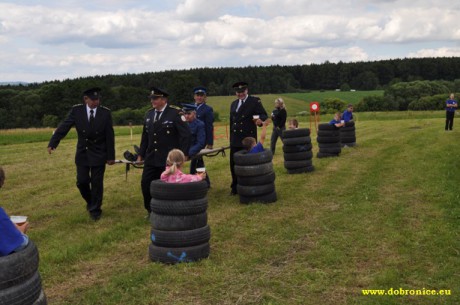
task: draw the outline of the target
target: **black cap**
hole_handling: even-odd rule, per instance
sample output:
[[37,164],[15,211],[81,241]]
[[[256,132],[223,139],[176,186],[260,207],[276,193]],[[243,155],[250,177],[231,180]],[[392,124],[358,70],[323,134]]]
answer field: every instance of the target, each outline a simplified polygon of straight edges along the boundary
[[201,94],[199,93],[205,94],[207,93],[207,89],[203,86],[197,86],[199,87],[195,87],[193,90],[194,94]]
[[181,104],[182,106],[182,111],[185,113],[189,113],[195,111],[196,111],[197,106],[196,106],[192,104]]
[[234,86],[232,86],[237,92],[241,92],[245,91],[248,87],[248,83],[244,82],[238,82],[232,85]]
[[149,98],[163,97],[167,97],[170,95],[167,92],[161,89],[154,87],[152,87],[150,93]]
[[100,99],[101,97],[100,91],[102,90],[102,89],[98,87],[96,87],[88,89],[83,92],[83,95],[88,97],[89,98],[93,100]]

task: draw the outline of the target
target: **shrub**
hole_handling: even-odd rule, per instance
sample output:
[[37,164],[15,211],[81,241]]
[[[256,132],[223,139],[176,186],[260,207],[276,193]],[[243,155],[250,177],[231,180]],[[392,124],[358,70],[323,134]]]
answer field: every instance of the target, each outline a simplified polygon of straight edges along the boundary
[[359,102],[355,105],[354,106],[354,110],[358,112],[375,111],[391,111],[398,110],[399,103],[385,97],[379,96],[368,96],[366,97],[365,97]]
[[59,119],[57,116],[53,115],[44,115],[42,119],[42,126],[45,127],[57,127],[58,123],[59,123]]
[[437,95],[424,97],[423,97],[410,103],[408,106],[409,111],[410,110],[443,110],[445,107],[446,95],[442,94]]
[[345,111],[347,103],[344,101],[338,98],[326,98],[322,104],[321,102],[321,114],[332,113]]

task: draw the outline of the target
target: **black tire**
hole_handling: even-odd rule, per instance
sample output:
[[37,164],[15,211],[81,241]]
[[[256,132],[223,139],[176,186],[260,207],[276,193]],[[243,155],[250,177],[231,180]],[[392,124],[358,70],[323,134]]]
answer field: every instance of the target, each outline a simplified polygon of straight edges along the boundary
[[308,136],[304,136],[306,137],[288,138],[283,139],[283,145],[287,145],[291,146],[296,145],[301,145],[311,143],[311,138]]
[[240,196],[249,196],[247,197],[261,196],[275,191],[275,186],[273,182],[268,184],[255,186],[245,186],[238,184],[237,185],[237,191]]
[[354,121],[350,121],[345,123],[345,127],[354,127],[355,126],[355,122]]
[[283,145],[283,152],[286,153],[295,153],[305,151],[311,151],[312,147],[312,143],[307,143],[309,144],[301,145]]
[[340,141],[340,136],[335,136],[337,137],[317,137],[317,142],[320,143],[339,143]]
[[341,133],[340,130],[318,130],[317,136],[320,137],[333,137],[340,136]]
[[302,160],[300,161],[285,161],[284,163],[284,167],[287,169],[294,169],[311,166],[312,164],[312,160]]
[[341,147],[337,147],[339,148],[320,148],[319,151],[321,153],[338,154],[341,153]]
[[245,177],[241,176],[237,178],[237,182],[239,185],[246,186],[255,186],[262,185],[274,182],[276,177],[274,171],[271,172],[263,175],[257,176],[251,176]]
[[204,227],[192,230],[178,231],[165,231],[153,229],[151,231],[151,240],[154,245],[162,247],[188,247],[198,245],[205,243],[209,241],[211,235],[209,225],[204,226]]
[[165,215],[157,214],[152,212],[150,215],[150,222],[151,220],[152,229],[167,231],[177,231],[192,230],[196,229],[201,228],[207,225],[207,212],[193,215]]
[[36,271],[32,276],[23,282],[11,287],[1,290],[0,291],[0,304],[11,305],[24,305],[33,304],[39,297],[42,290],[41,281],[38,271]]
[[289,169],[287,170],[288,174],[297,174],[309,172],[313,172],[315,169],[313,165],[310,166],[306,167],[305,167],[294,169]]
[[263,152],[255,153],[248,154],[247,151],[243,150],[239,151],[234,154],[234,159],[235,165],[256,165],[271,162],[273,158],[273,154],[272,154],[271,150],[265,149]]
[[323,148],[340,148],[341,146],[340,142],[336,143],[318,143],[318,146],[320,150]]
[[356,142],[356,137],[343,137],[341,140],[342,143],[351,143]]
[[193,182],[187,183],[167,183],[160,180],[152,180],[150,187],[150,191],[152,198],[158,199],[169,200],[190,200],[203,198],[207,195],[208,187],[206,181]]
[[210,252],[210,248],[209,243],[204,243],[200,245],[188,247],[181,247],[177,248],[163,247],[156,246],[150,243],[149,248],[149,257],[151,261],[164,263],[171,264],[191,262],[195,262],[208,257]]
[[335,125],[331,125],[326,123],[324,124],[319,124],[318,126],[318,130],[338,130],[338,129]]
[[354,126],[352,127],[343,127],[341,128],[341,132],[349,132],[353,131],[353,132],[355,131],[355,127]]
[[276,191],[273,192],[265,195],[259,196],[250,197],[248,196],[241,196],[240,194],[240,203],[245,204],[254,203],[252,202],[268,203],[272,203],[277,201],[277,195]]
[[286,138],[290,138],[303,137],[310,136],[310,129],[308,128],[302,128],[298,129],[292,129],[284,130],[282,134],[282,138],[284,139]]
[[356,135],[355,131],[344,131],[340,133],[340,137],[354,136]]
[[208,201],[206,197],[205,198],[190,200],[161,200],[153,198],[151,200],[151,204],[150,204],[152,212],[159,214],[168,215],[187,215],[198,214],[207,211]]
[[14,286],[23,282],[31,277],[38,269],[39,261],[39,257],[38,250],[32,240],[29,239],[29,243],[23,250],[1,257],[0,258],[0,290],[6,289],[6,288]]
[[38,298],[33,304],[34,305],[47,305],[47,301],[46,296],[43,289],[42,289]]
[[267,162],[269,163],[265,163],[257,165],[248,165],[244,166],[240,165],[236,165],[234,166],[235,174],[238,176],[245,176],[243,177],[252,176],[256,176],[263,175],[269,173],[273,171],[273,166],[272,162]]
[[358,144],[355,142],[351,142],[353,143],[342,143],[342,147],[346,146],[349,147],[354,147]]
[[304,160],[308,160],[312,159],[313,155],[312,151],[306,151],[304,152],[286,153],[284,153],[284,160],[287,161],[293,161]]
[[324,153],[318,152],[317,154],[317,158],[323,158],[334,157],[338,157],[339,155],[340,154],[336,154]]

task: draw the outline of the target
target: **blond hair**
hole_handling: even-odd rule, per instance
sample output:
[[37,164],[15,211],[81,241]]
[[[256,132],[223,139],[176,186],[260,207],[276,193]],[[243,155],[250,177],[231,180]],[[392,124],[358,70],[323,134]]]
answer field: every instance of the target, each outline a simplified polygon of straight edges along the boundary
[[277,103],[281,109],[286,109],[284,102],[284,100],[280,97],[275,100],[275,104]]
[[180,169],[182,165],[185,161],[185,156],[183,152],[181,150],[177,149],[172,149],[168,154],[166,162],[168,166],[170,166],[169,170],[165,173],[168,175],[171,175],[175,173],[178,169]]

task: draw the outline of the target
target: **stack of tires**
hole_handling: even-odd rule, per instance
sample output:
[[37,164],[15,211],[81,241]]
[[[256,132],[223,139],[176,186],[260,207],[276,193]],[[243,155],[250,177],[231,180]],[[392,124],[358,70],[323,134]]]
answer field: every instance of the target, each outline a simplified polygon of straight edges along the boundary
[[235,173],[237,176],[237,190],[240,199],[240,203],[247,204],[252,202],[271,203],[277,201],[277,196],[274,183],[275,179],[275,175],[272,162],[273,156],[270,150],[265,149],[263,152],[247,154],[247,151],[239,151],[234,154],[235,169]]
[[283,131],[283,143],[284,161],[284,165],[290,175],[291,174],[310,172],[314,171],[314,167],[312,163],[312,159],[313,155],[312,150],[312,146],[310,134],[310,129],[306,128],[299,129],[287,130]]
[[355,123],[354,121],[353,121],[348,121],[350,122],[346,122],[344,127],[340,128],[340,135],[341,143],[342,147],[346,146],[353,147],[351,146],[356,146]]
[[34,243],[30,239],[27,247],[22,250],[0,258],[0,304],[17,305],[46,305],[47,303],[46,297],[42,288],[40,275],[38,271],[39,259],[38,251]]
[[172,264],[184,262],[194,262],[209,256],[210,248],[209,244],[210,236],[210,229],[207,223],[207,205],[208,207],[207,195],[208,187],[206,181],[186,183],[166,183],[160,180],[155,180],[151,182],[150,190],[152,198],[150,219],[151,223],[151,243],[149,246],[149,256],[152,261]]
[[318,124],[318,135],[317,140],[319,148],[319,151],[317,155],[318,158],[333,157],[337,157],[341,152],[340,129],[333,125],[327,124]]

